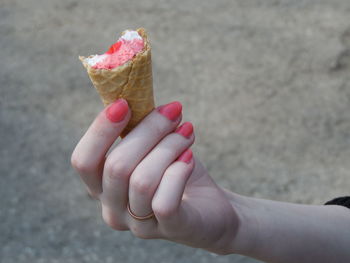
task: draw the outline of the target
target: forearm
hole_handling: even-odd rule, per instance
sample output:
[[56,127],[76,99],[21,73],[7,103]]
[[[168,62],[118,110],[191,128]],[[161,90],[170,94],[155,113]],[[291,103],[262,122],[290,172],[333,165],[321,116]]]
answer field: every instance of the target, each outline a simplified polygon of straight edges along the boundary
[[228,193],[232,205],[240,219],[240,226],[236,237],[231,245],[233,253],[239,253],[265,261],[273,263],[282,262],[286,263],[293,262],[303,263],[306,262],[350,262],[350,210],[341,206],[324,206],[302,205],[250,198],[230,193]]

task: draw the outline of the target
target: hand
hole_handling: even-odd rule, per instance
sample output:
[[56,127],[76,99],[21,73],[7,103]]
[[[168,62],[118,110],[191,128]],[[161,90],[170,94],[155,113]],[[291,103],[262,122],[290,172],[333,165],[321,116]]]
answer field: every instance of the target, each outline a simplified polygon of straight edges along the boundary
[[[100,113],[77,145],[72,155],[72,165],[78,172],[85,183],[90,194],[100,200],[102,207],[102,215],[105,222],[116,231],[129,230],[136,236],[142,238],[162,238],[195,247],[203,248],[217,253],[224,254],[229,252],[229,246],[236,234],[238,226],[238,218],[225,192],[214,183],[199,160],[193,156],[189,148],[195,140],[192,124],[188,122],[177,128],[182,118],[182,107],[180,103],[175,102],[156,108],[111,151],[110,148],[129,121],[131,113],[125,100],[119,99]],[[127,212],[128,202],[131,212],[138,216],[144,216],[153,212],[155,216],[146,220],[136,220]]]

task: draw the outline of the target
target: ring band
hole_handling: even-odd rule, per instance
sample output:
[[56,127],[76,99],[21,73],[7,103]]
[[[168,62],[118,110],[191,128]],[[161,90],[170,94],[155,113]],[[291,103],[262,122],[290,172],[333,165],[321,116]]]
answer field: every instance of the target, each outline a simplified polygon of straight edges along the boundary
[[138,216],[133,213],[130,208],[129,202],[128,201],[127,208],[128,212],[134,219],[141,220],[141,221],[149,219],[153,217],[154,217],[154,213],[152,211],[149,215],[143,216]]

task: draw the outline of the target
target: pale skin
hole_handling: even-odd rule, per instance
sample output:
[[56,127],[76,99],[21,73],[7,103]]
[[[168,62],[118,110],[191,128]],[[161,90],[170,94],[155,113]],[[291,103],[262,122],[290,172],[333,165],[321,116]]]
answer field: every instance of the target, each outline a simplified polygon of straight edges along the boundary
[[[220,254],[238,253],[268,262],[276,263],[303,262],[350,262],[350,209],[339,206],[322,206],[300,205],[246,197],[229,191],[218,186],[209,175],[206,169],[195,156],[187,163],[176,159],[194,143],[195,137],[194,132],[187,138],[175,132],[182,119],[181,113],[175,120],[170,120],[155,109],[133,130],[112,149],[110,148],[129,121],[131,113],[128,109],[124,119],[116,122],[109,119],[106,113],[108,107],[98,115],[76,147],[72,155],[72,165],[80,175],[89,193],[101,202],[103,220],[112,228],[119,231],[130,230],[135,236],[146,239],[155,238],[164,239],[203,249]],[[142,221],[132,218],[126,209],[129,201],[131,210],[135,215],[144,216],[153,212],[155,217]]]

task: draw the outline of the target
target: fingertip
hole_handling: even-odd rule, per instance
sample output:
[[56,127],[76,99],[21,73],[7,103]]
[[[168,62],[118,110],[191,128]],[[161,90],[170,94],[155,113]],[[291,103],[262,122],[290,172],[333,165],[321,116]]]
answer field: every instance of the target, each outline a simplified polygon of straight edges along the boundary
[[126,100],[122,98],[120,98],[107,107],[106,111],[105,109],[106,116],[110,121],[114,123],[123,121],[127,115],[129,110],[129,108],[128,104]]
[[174,121],[178,119],[182,112],[182,105],[180,102],[176,101],[175,101],[164,105],[163,105],[157,108],[158,112],[164,116],[168,119],[172,121]]
[[178,157],[177,161],[183,162],[187,164],[190,164],[193,158],[193,153],[191,149],[190,148],[186,150]]
[[183,124],[178,127],[175,131],[175,133],[177,133],[188,139],[190,138],[194,131],[194,128],[192,123],[190,122],[184,122]]

